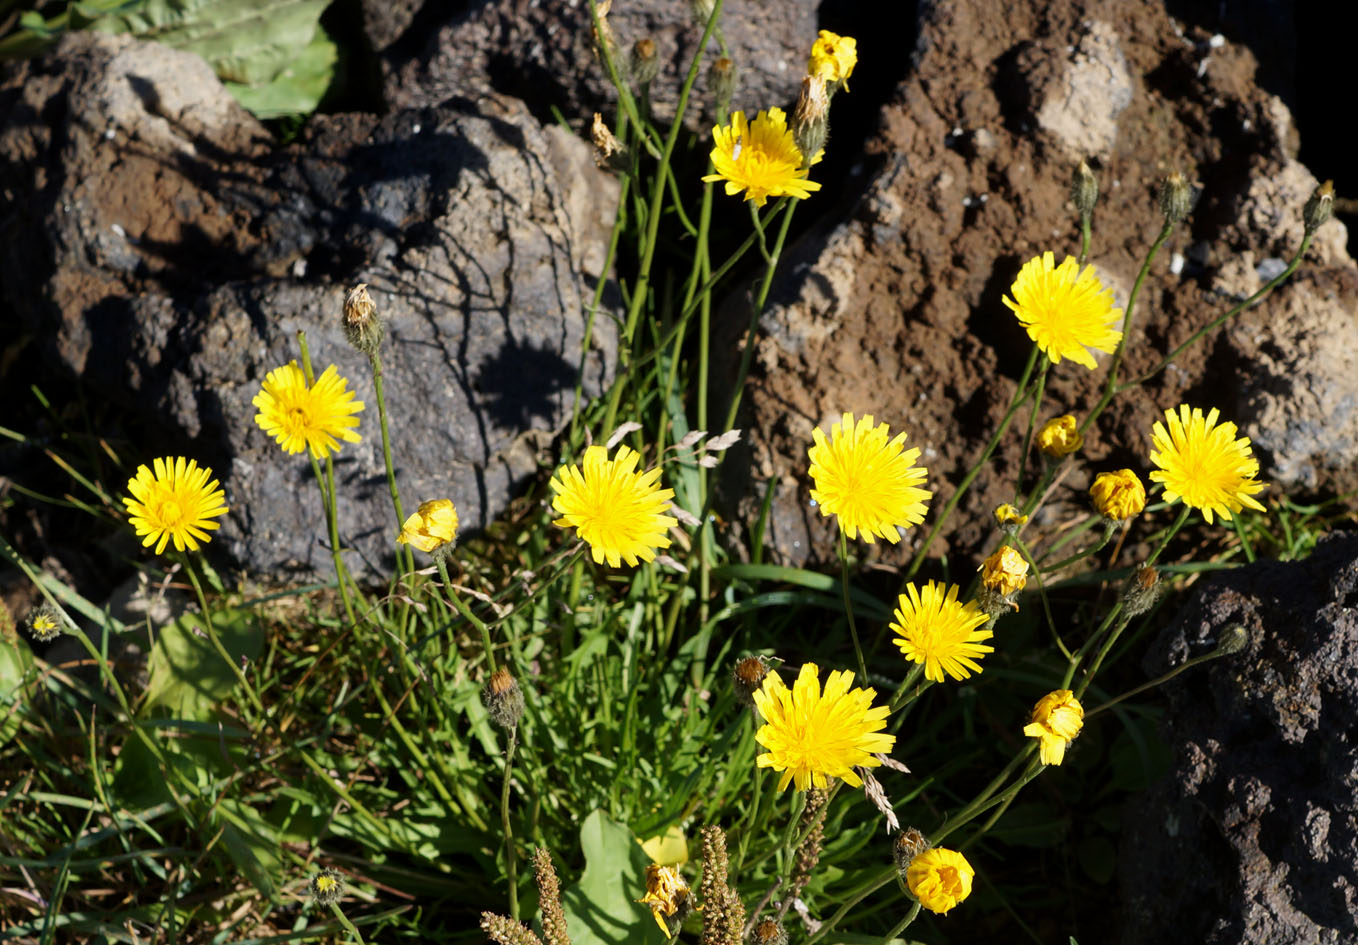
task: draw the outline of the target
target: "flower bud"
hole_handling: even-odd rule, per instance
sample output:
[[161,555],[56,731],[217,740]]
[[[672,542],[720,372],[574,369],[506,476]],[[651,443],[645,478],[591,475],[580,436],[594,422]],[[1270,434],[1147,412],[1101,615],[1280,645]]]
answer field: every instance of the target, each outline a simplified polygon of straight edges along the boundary
[[1066,750],[1082,729],[1084,714],[1082,705],[1071,690],[1054,690],[1042,697],[1034,707],[1029,723],[1023,728],[1023,735],[1039,739],[1039,754],[1042,765],[1062,765]]
[[831,95],[841,87],[848,92],[847,81],[856,66],[857,61],[856,38],[841,36],[827,30],[821,30],[812,48],[807,67],[807,74],[814,76],[819,76],[827,82]]
[[1159,207],[1168,224],[1176,224],[1182,222],[1192,210],[1195,201],[1193,189],[1185,178],[1179,172],[1173,172],[1162,181],[1158,193]]
[[737,83],[737,71],[733,60],[723,56],[713,61],[709,69],[707,79],[709,90],[713,97],[718,115],[724,118],[730,110]]
[[747,940],[750,945],[788,945],[789,939],[785,929],[775,918],[763,918],[753,927]]
[[904,874],[912,860],[921,853],[930,848],[931,844],[927,837],[915,827],[910,827],[898,833],[893,843],[893,859],[897,869],[900,873]]
[[1334,189],[1332,180],[1328,180],[1319,186],[1305,204],[1303,211],[1303,218],[1305,229],[1308,234],[1313,232],[1330,219],[1333,209]]
[[1050,420],[1040,428],[1036,436],[1036,443],[1040,452],[1053,459],[1059,459],[1079,450],[1083,444],[1083,437],[1078,431],[1078,426],[1074,415],[1064,415]]
[[1233,654],[1243,649],[1249,643],[1249,634],[1243,626],[1233,625],[1223,632],[1216,648],[1216,654],[1223,656]]
[[1077,166],[1073,174],[1071,185],[1071,198],[1081,218],[1087,218],[1091,216],[1099,195],[1098,182],[1086,161],[1081,161]]
[[517,682],[507,668],[501,667],[491,677],[481,694],[482,702],[491,718],[497,725],[506,730],[514,729],[523,715],[525,705],[524,696]]
[[1122,469],[1115,472],[1105,472],[1097,475],[1090,489],[1090,494],[1094,507],[1104,518],[1114,522],[1123,522],[1140,513],[1146,505],[1146,494],[1144,486],[1133,470]]
[[448,498],[426,501],[419,506],[416,512],[408,517],[396,539],[398,543],[407,544],[427,553],[435,554],[445,547],[455,545],[459,521],[456,505]]
[[633,46],[629,64],[631,76],[638,86],[644,88],[654,81],[658,73],[659,66],[657,50],[655,42],[649,38],[641,38]]
[[371,357],[379,350],[384,334],[384,326],[376,307],[367,290],[367,284],[359,284],[346,295],[343,312],[344,331],[347,339],[354,348]]
[[715,4],[714,0],[691,0],[690,4],[693,14],[699,25],[705,28],[712,17],[715,8]]
[[761,657],[749,657],[738,661],[733,673],[733,687],[738,700],[742,705],[753,706],[753,693],[758,691],[768,673],[768,668]]
[[1012,504],[1005,503],[998,506],[994,510],[993,515],[997,525],[1006,531],[1015,530],[1029,521],[1029,516],[1022,514],[1020,510]]
[[825,79],[819,75],[807,75],[803,79],[800,93],[793,112],[792,129],[795,142],[803,157],[802,166],[809,166],[823,150],[828,134],[828,98]]
[[1136,571],[1128,582],[1123,598],[1124,612],[1129,618],[1138,616],[1149,611],[1162,594],[1164,589],[1157,569],[1152,566],[1145,566]]

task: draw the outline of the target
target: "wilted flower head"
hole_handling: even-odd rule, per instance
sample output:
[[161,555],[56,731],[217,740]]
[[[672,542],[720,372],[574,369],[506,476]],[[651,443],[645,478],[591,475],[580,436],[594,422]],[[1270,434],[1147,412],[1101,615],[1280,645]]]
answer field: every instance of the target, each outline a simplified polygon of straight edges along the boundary
[[1213,407],[1205,417],[1201,409],[1182,404],[1178,408],[1166,411],[1164,424],[1157,421],[1153,426],[1151,461],[1158,468],[1150,473],[1150,479],[1163,485],[1165,498],[1171,503],[1181,500],[1188,506],[1201,511],[1207,523],[1212,524],[1214,513],[1228,521],[1244,507],[1263,512],[1264,507],[1252,497],[1266,487],[1255,479],[1259,463],[1253,458],[1248,437],[1236,438],[1236,425],[1230,422],[1217,423],[1218,410]]
[[985,560],[981,568],[983,585],[1006,597],[1024,588],[1029,567],[1028,563],[1018,551],[1009,545],[1004,545]]
[[677,868],[652,863],[646,867],[646,894],[638,902],[649,906],[657,924],[666,936],[674,934],[670,922],[676,929],[692,909],[692,899],[689,885]]
[[343,876],[336,870],[328,868],[322,870],[312,877],[309,886],[309,892],[313,899],[322,905],[330,905],[337,902],[342,898],[344,889]]
[[384,331],[383,322],[365,284],[359,284],[346,295],[343,313],[343,325],[346,338],[353,347],[370,357],[377,352],[383,339]]
[[523,693],[516,680],[507,668],[501,667],[493,674],[482,692],[482,702],[491,718],[497,725],[506,730],[512,729],[518,724],[525,710],[525,701]]
[[445,546],[455,542],[459,525],[459,517],[454,503],[450,499],[442,498],[427,501],[421,504],[415,513],[408,517],[396,539],[398,543],[409,544],[423,552],[432,553]]
[[1090,265],[1081,270],[1074,257],[1067,257],[1059,266],[1055,265],[1053,252],[1046,252],[1024,264],[1011,288],[1014,299],[1002,297],[1003,304],[1013,310],[1030,337],[1055,365],[1065,357],[1093,370],[1097,365],[1088,349],[1112,353],[1122,336],[1122,331],[1117,327],[1123,311],[1115,307],[1112,291],[1103,287]]
[[857,64],[856,38],[841,36],[827,30],[821,30],[812,48],[807,67],[807,74],[823,78],[828,84],[841,86],[848,92],[847,81]]
[[161,554],[172,540],[176,551],[197,551],[199,544],[211,540],[208,532],[221,526],[212,519],[228,513],[223,493],[211,470],[183,457],[156,458],[151,469],[141,464],[126,486],[130,496],[122,499],[129,514],[129,521],[145,548],[155,544],[155,554]]
[[781,108],[771,108],[758,113],[753,122],[747,122],[743,111],[733,112],[730,125],[713,127],[715,145],[709,156],[716,172],[701,178],[705,182],[725,181],[726,195],[745,193],[745,199],[762,208],[769,197],[791,196],[804,200],[822,185],[806,179],[810,160],[798,149]]
[[739,701],[745,705],[753,705],[753,695],[759,689],[768,673],[768,667],[762,658],[756,656],[742,659],[737,663],[733,673],[733,682],[735,693]]
[[1021,513],[1019,509],[1011,504],[1006,503],[997,506],[993,513],[995,521],[1001,528],[1022,526],[1028,522],[1029,516]]
[[1083,444],[1083,437],[1078,431],[1077,419],[1072,415],[1063,415],[1050,420],[1039,429],[1035,438],[1038,449],[1046,456],[1057,459],[1078,451]]
[[1033,710],[1030,723],[1024,727],[1023,732],[1026,736],[1038,738],[1041,763],[1045,765],[1061,765],[1066,749],[1082,728],[1084,711],[1080,703],[1071,690],[1055,690],[1041,698]]
[[604,446],[591,446],[585,451],[582,467],[567,464],[558,469],[549,484],[555,495],[552,506],[562,516],[553,522],[560,527],[575,527],[579,536],[589,545],[594,562],[616,567],[623,561],[634,568],[640,560],[653,561],[656,550],[669,547],[671,543],[665,531],[679,523],[675,517],[665,514],[674,490],[659,488],[660,467],[642,473],[636,470],[640,454],[625,446],[619,447],[615,459],[609,459]]
[[904,450],[905,432],[890,438],[888,424],[875,424],[872,414],[863,416],[856,423],[852,413],[844,413],[839,422],[832,425],[829,438],[818,428],[813,430],[814,445],[809,449],[810,475],[815,485],[810,494],[823,516],[835,515],[848,538],[856,538],[861,531],[864,542],[873,543],[874,534],[895,545],[899,540],[899,528],[922,523],[932,491],[921,488],[927,477],[927,469],[915,465],[920,449]]
[[1132,469],[1122,469],[1114,472],[1105,472],[1097,475],[1090,489],[1090,495],[1096,510],[1106,519],[1116,522],[1123,522],[1137,515],[1144,509],[1146,502],[1145,487]]
[[919,854],[911,862],[906,871],[906,882],[910,892],[924,908],[934,913],[945,914],[966,899],[972,890],[975,871],[963,855],[959,852],[935,846]]
[[29,615],[27,622],[29,633],[38,643],[47,643],[62,634],[64,627],[61,616],[55,607],[49,603],[44,603]]

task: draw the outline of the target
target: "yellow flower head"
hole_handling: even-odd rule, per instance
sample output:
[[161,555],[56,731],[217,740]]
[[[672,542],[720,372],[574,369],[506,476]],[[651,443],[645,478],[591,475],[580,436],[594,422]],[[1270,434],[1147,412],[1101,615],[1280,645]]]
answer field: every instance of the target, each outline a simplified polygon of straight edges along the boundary
[[1025,525],[1028,521],[1030,516],[1022,514],[1018,508],[1011,504],[1006,503],[997,506],[993,513],[996,522],[1000,527]]
[[1151,462],[1159,468],[1149,474],[1151,480],[1163,484],[1165,498],[1172,503],[1181,498],[1187,506],[1201,510],[1208,524],[1213,522],[1214,513],[1229,521],[1235,513],[1246,507],[1259,511],[1264,508],[1253,496],[1265,488],[1265,484],[1255,480],[1259,465],[1251,453],[1248,437],[1236,438],[1236,425],[1228,421],[1217,425],[1218,409],[1212,408],[1204,418],[1202,410],[1184,404],[1165,413],[1166,425],[1157,421],[1153,426]]
[[1042,697],[1033,709],[1031,720],[1023,729],[1024,735],[1040,739],[1040,760],[1045,765],[1061,765],[1068,745],[1082,730],[1084,709],[1071,690],[1062,689],[1054,691]]
[[1079,450],[1083,444],[1083,437],[1078,431],[1077,419],[1072,415],[1064,415],[1050,420],[1040,428],[1036,436],[1037,447],[1044,454],[1056,460]]
[[397,538],[397,542],[410,544],[419,550],[428,553],[456,540],[459,519],[455,504],[450,500],[445,498],[426,501],[419,506],[416,512],[407,518]]
[[852,37],[844,37],[826,30],[821,30],[812,48],[807,67],[807,74],[820,77],[828,83],[840,83],[848,91],[847,81],[857,63],[856,39]]
[[955,680],[965,679],[973,672],[979,673],[983,670],[977,661],[994,648],[981,642],[993,637],[993,632],[983,628],[989,618],[972,600],[963,605],[957,599],[959,587],[930,581],[920,591],[913,583],[907,583],[904,594],[899,595],[891,628],[897,635],[895,642],[907,660],[925,665],[925,678],[942,683],[945,673]]
[[1005,597],[1015,593],[1025,587],[1029,564],[1018,551],[1005,544],[983,562],[981,568],[983,585]]
[[59,612],[50,603],[45,603],[34,612],[28,619],[28,628],[32,637],[39,643],[47,643],[59,636],[63,631],[63,625]]
[[875,767],[881,765],[873,754],[890,752],[896,736],[882,733],[890,707],[872,707],[875,689],[850,688],[854,674],[848,671],[831,671],[822,693],[816,664],[804,664],[790,691],[775,671],[770,671],[761,689],[754,693],[754,702],[764,723],[755,736],[758,743],[769,751],[756,758],[757,765],[783,772],[777,787],[781,791],[794,782],[797,790],[828,787],[830,778],[839,778],[855,788],[863,783],[853,770],[854,766]]
[[555,495],[552,506],[562,516],[553,523],[563,527],[575,527],[579,535],[590,547],[593,560],[616,568],[622,561],[636,567],[638,559],[649,562],[655,558],[655,550],[670,547],[667,529],[678,524],[677,519],[665,513],[674,494],[671,489],[661,489],[659,483],[661,471],[658,467],[643,473],[635,470],[640,455],[626,446],[620,446],[615,459],[609,460],[604,446],[591,446],[586,450],[582,468],[572,464],[559,468],[549,484]]
[[334,869],[328,868],[322,870],[312,877],[309,886],[309,891],[312,897],[319,903],[327,906],[337,902],[343,897],[344,888],[342,875]]
[[1122,469],[1115,472],[1105,472],[1097,475],[1090,489],[1091,498],[1097,511],[1108,520],[1120,522],[1132,518],[1144,509],[1146,502],[1146,494],[1144,486],[1135,472],[1129,469]]
[[923,520],[932,491],[920,487],[927,479],[927,468],[914,465],[921,451],[917,448],[903,451],[906,434],[902,432],[890,441],[888,424],[874,425],[873,415],[865,415],[855,423],[853,414],[844,412],[840,422],[833,425],[828,439],[818,427],[813,432],[814,445],[809,449],[810,475],[816,485],[809,493],[824,515],[836,515],[841,527],[849,538],[856,538],[861,529],[863,539],[871,545],[875,535],[895,544],[900,540],[898,528],[919,524]]
[[339,375],[335,366],[331,364],[309,387],[302,369],[293,361],[268,373],[260,391],[251,401],[259,410],[255,422],[288,453],[297,454],[308,448],[313,457],[322,458],[341,449],[337,437],[347,442],[360,442],[360,436],[352,429],[360,423],[355,414],[364,409],[364,403],[353,399],[354,393],[346,389],[348,381]]
[[936,913],[945,914],[968,897],[972,889],[975,871],[962,853],[944,848],[927,849],[913,858],[906,871],[906,882],[910,892],[924,908]]
[[207,532],[219,528],[221,524],[210,520],[228,512],[219,483],[211,478],[212,470],[184,457],[166,457],[153,460],[153,469],[141,464],[126,486],[131,496],[121,499],[129,513],[129,521],[145,547],[155,544],[155,553],[159,555],[172,540],[176,551],[196,551],[200,544],[211,540]]
[[727,196],[745,192],[745,199],[762,208],[769,197],[791,196],[804,199],[821,187],[821,183],[808,181],[804,155],[797,147],[782,109],[773,108],[758,113],[753,123],[747,123],[744,113],[738,110],[731,115],[731,125],[713,127],[714,146],[710,157],[716,172],[701,178],[705,182],[726,181],[725,190]]
[[649,906],[655,920],[664,934],[668,937],[673,933],[666,921],[665,916],[677,916],[676,925],[681,923],[692,907],[690,886],[677,868],[651,863],[646,868],[646,893],[638,902]]
[[1068,257],[1058,266],[1054,266],[1054,254],[1047,252],[1025,263],[1011,289],[1015,301],[1002,296],[1003,303],[1013,310],[1031,338],[1054,364],[1068,358],[1090,369],[1096,368],[1096,362],[1087,349],[1110,352],[1114,351],[1122,334],[1116,326],[1122,315],[1122,310],[1115,307],[1111,290],[1104,289],[1090,265],[1081,271],[1074,257]]

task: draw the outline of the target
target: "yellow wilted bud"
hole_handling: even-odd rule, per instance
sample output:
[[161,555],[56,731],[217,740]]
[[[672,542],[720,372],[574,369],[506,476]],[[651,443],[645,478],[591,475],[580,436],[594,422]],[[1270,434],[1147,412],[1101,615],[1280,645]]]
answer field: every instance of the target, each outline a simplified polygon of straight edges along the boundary
[[980,569],[984,586],[1006,597],[1020,591],[1026,584],[1026,578],[1029,568],[1028,563],[1018,551],[1006,544],[985,560]]
[[1133,470],[1122,469],[1115,472],[1098,473],[1090,490],[1091,498],[1096,509],[1104,518],[1117,522],[1125,521],[1140,513],[1146,505],[1146,494],[1144,486]]
[[421,551],[433,553],[455,542],[459,524],[459,520],[455,505],[450,499],[432,499],[421,504],[416,512],[407,518],[396,540],[399,543],[409,544]]
[[1079,431],[1074,415],[1064,415],[1050,420],[1040,428],[1036,436],[1036,443],[1040,452],[1052,458],[1061,458],[1079,450],[1083,444],[1083,438]]
[[1055,690],[1044,696],[1035,706],[1029,723],[1023,729],[1024,735],[1040,739],[1040,760],[1045,765],[1061,765],[1068,745],[1080,733],[1083,722],[1084,710],[1072,690]]

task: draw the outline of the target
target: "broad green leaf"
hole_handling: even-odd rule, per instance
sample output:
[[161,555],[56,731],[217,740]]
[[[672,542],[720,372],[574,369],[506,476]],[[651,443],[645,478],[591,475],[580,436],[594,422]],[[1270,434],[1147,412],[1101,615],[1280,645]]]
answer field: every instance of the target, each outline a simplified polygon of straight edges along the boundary
[[26,642],[16,636],[11,639],[0,632],[0,746],[6,744],[17,732],[29,695],[30,686],[26,682],[26,678],[33,665],[33,655]]
[[241,800],[229,797],[220,799],[215,809],[223,830],[222,839],[233,862],[263,895],[272,897],[276,891],[275,877],[280,875],[282,866],[279,854],[276,828],[249,805]]
[[261,119],[265,119],[297,114],[307,114],[314,111],[330,85],[338,55],[337,46],[319,28],[314,38],[286,67],[267,83],[249,85],[228,81],[223,84],[241,105]]
[[[213,705],[229,696],[237,685],[237,677],[200,629],[204,624],[203,616],[196,614],[185,614],[162,628],[149,657],[150,683],[147,694],[146,709],[161,708],[177,718],[201,722],[211,720]],[[224,647],[234,660],[257,658],[263,647],[263,634],[248,612],[229,609],[214,612],[214,625]]]
[[572,945],[663,945],[667,941],[648,909],[637,902],[645,893],[645,872],[649,859],[629,828],[610,819],[600,810],[594,810],[581,827],[580,840],[586,866],[579,882],[563,892],[562,901]]

